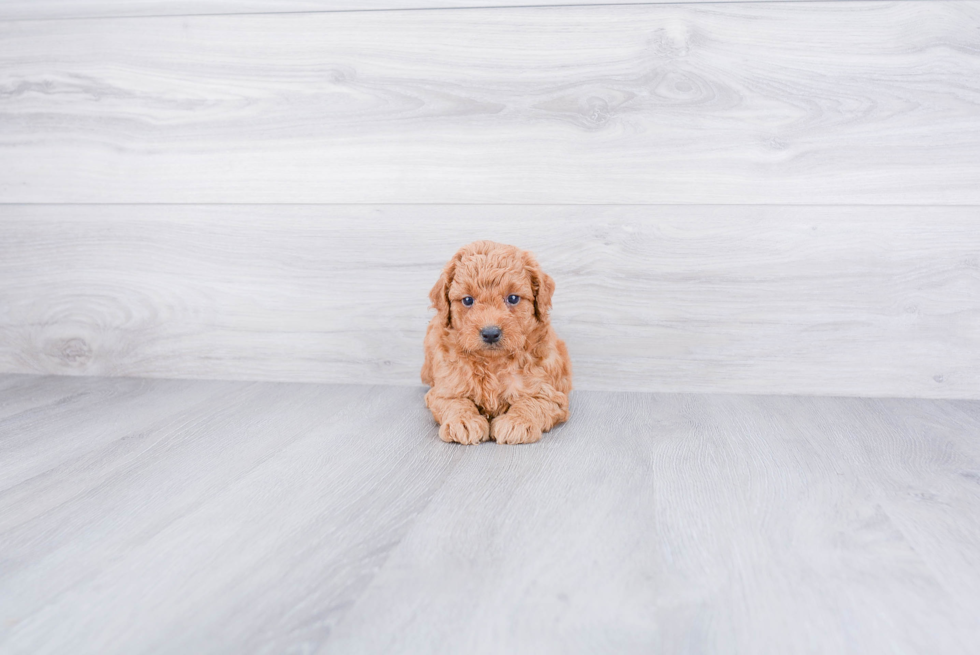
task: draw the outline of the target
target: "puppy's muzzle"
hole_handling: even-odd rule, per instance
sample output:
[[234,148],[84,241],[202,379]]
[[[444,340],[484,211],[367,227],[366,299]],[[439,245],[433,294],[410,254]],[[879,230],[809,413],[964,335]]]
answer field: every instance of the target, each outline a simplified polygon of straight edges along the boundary
[[486,344],[491,345],[495,344],[501,339],[502,331],[500,327],[496,326],[486,326],[480,332],[482,339]]

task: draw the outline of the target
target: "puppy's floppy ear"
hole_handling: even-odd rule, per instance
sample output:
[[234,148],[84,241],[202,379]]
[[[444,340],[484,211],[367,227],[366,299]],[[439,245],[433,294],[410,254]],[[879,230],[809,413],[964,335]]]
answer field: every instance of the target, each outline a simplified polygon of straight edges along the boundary
[[543,271],[531,253],[524,252],[524,265],[534,293],[534,308],[536,318],[542,322],[546,320],[552,304],[552,298],[555,288],[555,284],[552,278]]
[[429,294],[433,309],[435,308],[439,317],[446,327],[451,327],[451,314],[450,312],[451,304],[448,296],[450,287],[454,278],[456,267],[463,257],[460,251],[446,264],[438,280],[432,288]]

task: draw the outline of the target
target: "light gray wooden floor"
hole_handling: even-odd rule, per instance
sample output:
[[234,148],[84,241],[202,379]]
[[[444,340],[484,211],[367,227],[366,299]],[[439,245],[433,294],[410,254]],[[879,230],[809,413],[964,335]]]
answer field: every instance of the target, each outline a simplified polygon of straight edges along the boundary
[[142,652],[517,653],[639,652],[744,653],[974,653],[980,630],[980,401],[958,401],[576,392],[572,420],[532,447],[458,446],[440,443],[417,387],[0,376],[0,650],[4,653],[138,653]]

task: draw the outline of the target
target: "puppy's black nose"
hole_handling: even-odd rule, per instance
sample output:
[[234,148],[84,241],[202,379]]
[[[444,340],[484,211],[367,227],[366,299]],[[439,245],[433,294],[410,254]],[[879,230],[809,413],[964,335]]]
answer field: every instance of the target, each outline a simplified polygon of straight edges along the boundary
[[497,326],[486,326],[481,331],[481,336],[484,342],[488,344],[496,343],[501,338],[502,332],[501,328]]

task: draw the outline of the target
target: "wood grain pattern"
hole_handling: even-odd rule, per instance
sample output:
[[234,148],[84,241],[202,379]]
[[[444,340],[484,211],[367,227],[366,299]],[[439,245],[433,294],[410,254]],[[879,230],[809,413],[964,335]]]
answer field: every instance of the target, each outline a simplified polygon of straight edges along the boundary
[[[0,550],[5,556],[0,575],[0,649],[4,652],[145,652],[164,646],[168,650],[253,652],[256,642],[274,653],[325,640],[334,622],[375,571],[461,455],[416,426],[431,426],[418,389],[337,388],[313,386],[75,379],[75,387],[139,387],[144,407],[135,409],[129,397],[101,399],[66,413],[52,406],[36,430],[28,419],[0,422],[0,445],[26,432],[38,448],[58,451],[57,465],[30,468],[33,475],[0,492]],[[32,465],[25,452],[3,448],[0,475]],[[170,396],[178,392],[199,402],[174,403]],[[97,607],[100,618],[91,621],[84,613]]]
[[[533,447],[459,446],[441,443],[422,403],[422,388],[0,376],[0,386],[9,391],[67,393],[78,399],[70,410],[41,399],[34,414],[0,418],[0,449],[26,432],[37,448],[57,455],[0,492],[0,648],[4,653],[215,652],[501,653],[688,652],[707,653],[876,652],[972,653],[980,636],[980,538],[975,517],[980,516],[980,402],[913,400],[574,392],[572,418]],[[25,470],[31,450],[0,450],[0,480],[10,469]]]
[[[902,422],[945,413],[930,402],[879,404],[868,400],[623,394],[577,394],[573,421],[531,453],[485,448],[461,463],[320,652],[545,653],[939,652],[968,653],[977,636],[978,587],[958,586],[965,595],[953,593],[916,549],[925,535],[957,558],[946,565],[951,572],[980,564],[974,519],[980,510],[975,482],[959,475],[980,461],[943,441],[974,437],[980,425],[947,425],[926,436],[899,427]],[[907,504],[908,487],[938,482],[957,490],[961,504],[940,509],[946,498],[921,499],[920,523],[910,526],[892,515],[889,501]],[[912,465],[882,474],[862,452],[867,449],[914,456]],[[945,466],[903,447],[912,437],[934,450],[946,449]]]
[[[879,418],[873,428],[882,436],[855,442],[857,454],[867,466],[876,466],[881,505],[907,540],[949,593],[968,604],[974,589],[980,588],[980,513],[976,505],[980,491],[980,403],[933,403],[892,399],[879,401],[870,407]],[[859,417],[869,406],[854,402],[849,413]],[[887,434],[901,434],[902,439],[886,439]],[[963,551],[953,542],[971,545]]]
[[43,377],[33,376],[5,375],[0,378],[0,420],[24,411],[29,411],[46,402],[54,402],[70,396],[74,391],[67,390],[76,388],[77,384],[67,379],[60,385]]
[[980,61],[977,38],[980,4],[930,0],[901,2],[821,2],[528,8],[460,11],[374,12],[7,22],[0,29],[0,202],[637,203],[980,204]]
[[418,384],[429,291],[444,263],[460,245],[481,237],[514,243],[534,251],[557,283],[553,321],[572,352],[576,388],[980,398],[980,208],[884,207],[266,206],[0,206],[0,372]]
[[[641,5],[674,3],[678,0],[84,0],[4,0],[0,5],[0,20],[26,20],[117,17],[140,17],[262,13],[267,14],[279,13],[355,11],[480,8],[495,7],[603,5]],[[683,0],[687,3],[708,2],[716,3],[735,2],[792,2],[809,0]]]

